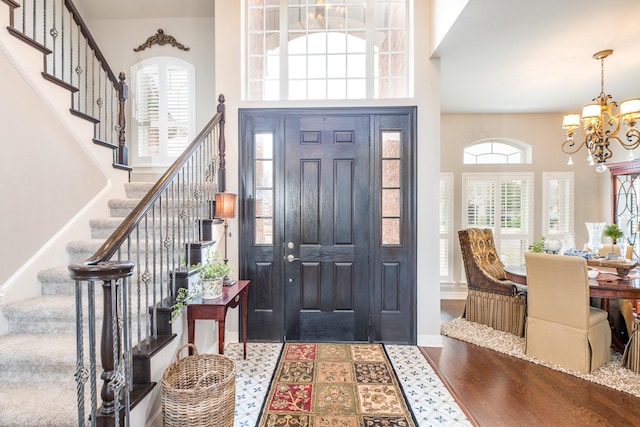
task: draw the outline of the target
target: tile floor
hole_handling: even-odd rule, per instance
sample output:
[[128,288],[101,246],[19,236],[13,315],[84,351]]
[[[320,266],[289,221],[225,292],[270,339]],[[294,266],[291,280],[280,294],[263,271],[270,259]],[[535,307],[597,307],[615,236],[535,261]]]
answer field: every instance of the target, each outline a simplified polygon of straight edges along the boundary
[[[472,425],[416,346],[388,345],[385,347],[420,427],[433,426],[470,426]],[[236,407],[234,427],[255,427],[274,370],[282,347],[282,343],[248,343],[247,348],[247,360],[242,360],[242,344],[227,344],[224,355],[236,358]]]

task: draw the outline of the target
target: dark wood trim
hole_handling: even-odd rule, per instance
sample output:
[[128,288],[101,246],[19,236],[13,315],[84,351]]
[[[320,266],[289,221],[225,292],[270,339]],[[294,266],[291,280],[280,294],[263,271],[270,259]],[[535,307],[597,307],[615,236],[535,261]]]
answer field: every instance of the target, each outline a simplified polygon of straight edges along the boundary
[[95,124],[99,123],[100,121],[99,119],[89,115],[81,112],[72,108],[69,110],[71,114],[80,118],[82,118]]
[[118,163],[113,163],[112,166],[116,169],[124,170],[129,172],[133,170],[133,168],[127,165],[122,164]]
[[39,43],[21,32],[10,26],[8,26],[7,29],[9,33],[26,43],[43,53],[43,54],[47,55],[53,53],[50,49]]
[[78,92],[78,88],[68,83],[63,80],[56,77],[46,72],[42,72],[41,75],[42,75],[44,79],[70,91],[70,92],[74,93]]
[[8,5],[9,7],[14,9],[20,7],[20,4],[12,0],[0,0],[1,1]]
[[115,150],[119,149],[118,148],[118,145],[105,141],[101,140],[97,138],[93,138],[92,140],[94,144],[98,145]]

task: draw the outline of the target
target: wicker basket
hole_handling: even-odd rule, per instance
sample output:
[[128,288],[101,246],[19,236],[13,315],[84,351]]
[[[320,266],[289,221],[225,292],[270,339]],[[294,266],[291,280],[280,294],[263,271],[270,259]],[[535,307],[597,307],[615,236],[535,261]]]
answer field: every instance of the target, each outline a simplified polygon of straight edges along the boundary
[[[202,426],[221,427],[232,427],[234,422],[236,365],[233,359],[221,355],[211,354],[198,354],[197,349],[193,344],[186,344],[178,349],[176,356],[176,361],[165,370],[162,381],[162,398],[164,426],[181,426],[198,427]],[[180,358],[181,351],[187,347],[192,347],[195,355]]]

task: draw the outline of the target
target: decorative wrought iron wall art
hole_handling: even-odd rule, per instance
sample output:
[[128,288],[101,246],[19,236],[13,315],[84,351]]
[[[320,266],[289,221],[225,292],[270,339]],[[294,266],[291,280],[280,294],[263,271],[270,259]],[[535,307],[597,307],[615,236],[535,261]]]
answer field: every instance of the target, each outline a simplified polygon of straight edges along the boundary
[[161,46],[168,44],[172,46],[185,51],[189,51],[191,49],[176,41],[175,37],[165,34],[163,29],[157,29],[157,33],[149,37],[144,43],[133,49],[136,53],[148,48],[152,47],[155,43]]

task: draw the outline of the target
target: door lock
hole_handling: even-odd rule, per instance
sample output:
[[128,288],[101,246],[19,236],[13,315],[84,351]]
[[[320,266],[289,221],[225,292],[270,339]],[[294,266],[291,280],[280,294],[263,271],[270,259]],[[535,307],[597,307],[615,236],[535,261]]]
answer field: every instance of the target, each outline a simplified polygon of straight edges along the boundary
[[294,243],[292,242],[288,242],[287,244],[287,248],[292,249],[295,247]]
[[287,259],[288,263],[289,262],[299,261],[301,259],[297,257],[294,257],[294,256],[290,254],[291,255],[288,255],[286,259]]

